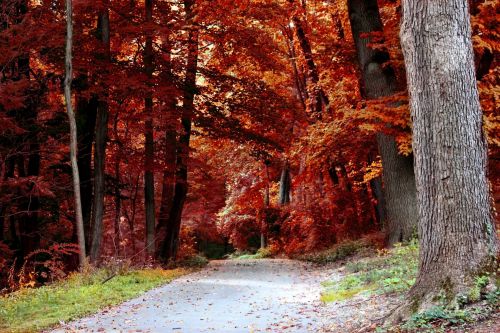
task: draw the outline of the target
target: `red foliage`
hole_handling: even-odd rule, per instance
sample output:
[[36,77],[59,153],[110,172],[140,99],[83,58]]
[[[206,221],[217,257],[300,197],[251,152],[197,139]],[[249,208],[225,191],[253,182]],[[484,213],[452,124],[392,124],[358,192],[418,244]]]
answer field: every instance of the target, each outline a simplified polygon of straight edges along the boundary
[[[259,246],[260,233],[265,234],[274,250],[292,254],[324,248],[347,238],[356,238],[382,227],[375,211],[376,199],[371,182],[379,176],[382,168],[375,141],[376,132],[395,136],[401,154],[411,154],[411,129],[405,89],[405,74],[398,36],[400,1],[379,1],[384,30],[371,35],[371,47],[388,51],[402,93],[368,102],[361,98],[359,72],[346,2],[307,1],[267,0],[251,1],[195,0],[195,25],[200,28],[198,70],[188,173],[189,190],[182,216],[179,258],[193,255],[202,241],[223,244],[228,241],[236,248],[245,249]],[[183,133],[180,118],[184,98],[189,29],[183,2],[155,1],[152,23],[145,23],[143,2],[113,0],[105,1],[75,1],[74,92],[79,131],[80,167],[85,214],[91,230],[94,135],[96,100],[109,105],[108,138],[106,149],[106,189],[102,257],[128,258],[136,263],[145,263],[144,168],[154,172],[156,217],[160,210],[163,184],[175,184],[176,159],[168,155]],[[68,151],[68,128],[61,91],[65,27],[63,2],[13,0],[0,3],[0,286],[5,285],[10,267],[23,277],[16,284],[55,279],[71,266],[74,247],[60,247],[56,244],[76,242]],[[474,43],[482,107],[485,113],[484,124],[490,146],[490,177],[498,209],[500,209],[500,124],[498,111],[499,63],[498,13],[500,5],[493,0],[472,1]],[[154,162],[144,167],[145,98],[148,91],[153,93]],[[102,57],[97,16],[104,10],[109,10],[111,32],[110,59]],[[289,166],[291,203],[279,204],[280,177],[285,160]],[[144,68],[145,35],[153,35],[154,71],[149,81]],[[328,101],[321,116],[310,114],[312,95],[323,92]],[[293,21],[302,23],[303,37],[299,35]],[[312,51],[308,55],[299,37],[306,40]],[[311,78],[311,60],[319,77]]]

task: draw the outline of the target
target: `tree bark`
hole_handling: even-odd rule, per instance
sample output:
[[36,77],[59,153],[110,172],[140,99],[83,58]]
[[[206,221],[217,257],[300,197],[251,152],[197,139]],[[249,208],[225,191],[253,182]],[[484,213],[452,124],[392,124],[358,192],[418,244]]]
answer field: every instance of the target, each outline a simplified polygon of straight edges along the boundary
[[72,55],[73,33],[72,10],[72,0],[66,0],[66,9],[67,31],[66,39],[65,62],[65,69],[66,73],[64,83],[64,92],[66,105],[70,126],[70,156],[72,169],[74,192],[75,206],[76,224],[79,248],[80,248],[79,257],[80,267],[83,268],[86,263],[86,256],[84,230],[81,201],[80,192],[80,184],[77,157],[77,130],[75,116],[72,105],[71,94],[72,72]]
[[[148,82],[147,95],[145,99],[145,115],[146,119],[145,124],[145,171],[144,180],[145,202],[146,224],[146,252],[148,257],[153,257],[155,249],[154,238],[155,228],[154,175],[154,148],[153,125],[153,100],[152,91],[153,57],[153,43],[151,31],[146,31],[146,44],[144,52],[144,61],[145,71],[148,78]],[[153,0],[145,0],[146,19],[146,23],[152,24]]]
[[177,147],[176,158],[176,178],[174,190],[174,197],[171,211],[169,217],[166,233],[166,237],[161,254],[161,258],[166,262],[170,260],[175,260],[178,248],[182,213],[185,201],[188,191],[188,172],[189,150],[192,120],[194,112],[194,98],[197,90],[196,85],[196,79],[198,64],[198,45],[199,27],[194,19],[194,12],[195,0],[185,0],[184,3],[186,14],[186,22],[189,30],[188,43],[188,53],[181,120],[182,130]]
[[[329,101],[327,96],[319,83],[319,74],[313,55],[311,45],[307,37],[304,29],[302,20],[296,15],[294,15],[291,20],[293,24],[294,31],[302,54],[304,58],[307,69],[306,78],[306,84],[308,100],[307,101],[307,109],[313,114],[320,116],[323,111],[328,109]],[[293,4],[295,0],[289,0],[289,2]]]
[[[107,101],[108,93],[104,83],[100,82],[104,90],[99,98],[96,121],[95,134],[94,163],[94,195],[93,216],[92,243],[90,251],[90,258],[91,262],[95,262],[99,260],[103,230],[104,202],[105,196],[105,171],[106,149],[108,126],[108,105]],[[104,7],[98,18],[98,26],[99,36],[102,43],[102,49],[97,56],[106,62],[109,62],[110,50],[110,36],[109,13],[108,9]]]
[[[77,158],[79,171],[82,211],[83,220],[86,239],[86,248],[90,250],[91,242],[91,223],[93,200],[93,180],[92,153],[94,138],[94,134],[98,104],[97,98],[93,97],[89,99],[78,96],[78,90],[82,89],[87,89],[87,78],[79,78],[80,85],[77,85],[76,100],[77,105],[76,116],[78,139],[78,154]],[[77,239],[76,231],[75,229],[74,239]]]
[[407,302],[394,314],[392,319],[402,319],[414,310],[425,310],[440,300],[452,306],[459,304],[462,297],[468,297],[477,277],[496,272],[497,241],[486,174],[487,158],[486,141],[482,131],[482,118],[475,75],[468,4],[466,0],[438,0],[432,1],[404,0],[403,5],[403,20],[400,33],[406,66],[413,126],[413,144],[418,200],[420,247],[419,270],[416,282],[407,296]]
[[265,173],[266,177],[265,182],[264,211],[265,212],[263,218],[261,219],[260,234],[260,248],[265,248],[267,245],[266,235],[265,232],[267,228],[266,229],[268,211],[270,204],[270,185],[269,166],[270,162],[271,161],[268,160],[264,161],[265,169]]
[[[115,157],[114,169],[115,179],[116,184],[114,190],[115,207],[114,230],[114,241],[116,248],[116,255],[119,256],[121,252],[121,231],[120,227],[121,217],[121,208],[122,204],[121,197],[121,181],[120,172],[121,154],[119,149]],[[120,147],[119,139],[118,122],[118,112],[115,116],[113,129],[116,143]]]
[[290,179],[290,176],[289,165],[288,161],[286,161],[283,166],[281,175],[280,179],[279,200],[278,200],[280,205],[282,206],[286,205],[291,202],[290,201],[291,177]]
[[[394,138],[379,132],[377,136],[378,149],[382,159],[385,202],[386,226],[387,235],[389,244],[408,240],[414,236],[416,229],[417,222],[415,178],[413,168],[413,156],[406,157],[399,154]],[[368,46],[371,41],[370,36],[362,36],[364,34],[383,30],[377,0],[349,0],[348,4],[351,26],[358,56],[358,60],[362,76],[362,95],[367,99],[374,99],[394,94],[397,90],[395,73],[391,66],[388,66],[389,56],[387,52],[372,49]]]
[[[27,154],[27,165],[25,165],[25,157],[20,154],[18,168],[19,176],[28,176],[26,177],[38,176],[40,171],[40,148],[38,136],[37,117],[36,107],[39,97],[35,95],[29,98],[26,104],[17,116],[20,122],[27,131],[27,134],[23,135],[21,140],[25,143],[21,154]],[[40,247],[40,237],[38,216],[39,204],[39,197],[34,193],[30,193],[24,198],[22,198],[21,209],[24,213],[19,218],[20,242],[21,248],[19,253],[23,258]],[[30,58],[28,53],[22,55],[17,59],[19,79],[23,79],[30,80]],[[24,18],[28,11],[28,1],[24,0],[19,3],[18,8],[20,15]],[[32,181],[30,185],[32,189],[35,184]],[[36,91],[35,94],[42,94],[42,91]]]
[[[157,241],[156,251],[155,258],[161,260],[161,252],[163,248],[167,231],[169,218],[173,203],[176,167],[176,155],[178,118],[176,102],[175,96],[168,94],[165,96],[167,108],[167,117],[165,132],[164,159],[164,165],[162,185],[162,194],[158,222],[155,233]],[[165,80],[169,86],[174,87],[173,75],[171,65],[171,46],[169,36],[165,36],[164,47],[165,69],[163,73]]]
[[288,56],[293,72],[295,86],[297,98],[298,98],[305,112],[307,109],[306,100],[308,100],[308,96],[306,88],[306,83],[303,79],[303,75],[299,74],[296,58],[296,53],[294,44],[293,33],[288,29],[284,29],[283,34],[287,40]]

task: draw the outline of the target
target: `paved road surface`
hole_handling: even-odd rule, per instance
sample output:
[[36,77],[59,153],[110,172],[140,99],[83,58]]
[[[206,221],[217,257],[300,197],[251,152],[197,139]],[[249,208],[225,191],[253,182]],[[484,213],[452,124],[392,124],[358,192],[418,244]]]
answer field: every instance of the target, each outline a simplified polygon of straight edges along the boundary
[[226,261],[214,261],[204,270],[178,279],[169,284],[151,291],[138,298],[90,317],[67,324],[52,332],[160,332],[193,333],[213,332],[217,333],[236,332],[240,333],[249,332],[328,332],[327,328],[332,318],[333,307],[322,305],[319,300],[321,287],[320,282],[325,280],[331,272],[316,268],[301,262],[289,260],[230,260]]

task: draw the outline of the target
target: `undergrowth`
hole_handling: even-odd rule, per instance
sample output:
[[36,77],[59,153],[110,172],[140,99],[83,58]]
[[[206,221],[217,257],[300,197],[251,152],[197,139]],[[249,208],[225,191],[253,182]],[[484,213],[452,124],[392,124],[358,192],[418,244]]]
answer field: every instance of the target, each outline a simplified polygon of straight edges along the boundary
[[234,253],[229,256],[230,259],[236,259],[240,260],[241,259],[263,259],[268,258],[272,256],[272,251],[268,248],[261,248],[255,253],[254,254],[246,252],[238,252],[238,251]]
[[[448,308],[444,306],[435,306],[425,311],[412,315],[409,320],[402,324],[397,326],[388,328],[380,327],[376,329],[376,333],[399,333],[406,332],[437,333],[452,332],[456,329],[467,332],[469,328],[473,328],[477,323],[489,318],[493,314],[497,312],[500,306],[500,292],[496,290],[483,295],[481,302],[468,305],[463,308]],[[495,331],[493,327],[491,332]]]
[[93,313],[107,306],[118,304],[128,299],[134,298],[148,290],[166,283],[188,272],[184,269],[165,270],[157,268],[133,270],[119,273],[110,279],[109,271],[105,269],[92,270],[82,273],[74,273],[66,279],[47,286],[33,289],[25,288],[0,297],[0,332],[35,332],[55,325],[62,321],[67,321]]
[[[324,290],[321,297],[322,301],[326,302],[343,301],[357,296],[379,294],[402,294],[414,284],[418,268],[418,243],[415,239],[407,244],[397,244],[391,249],[377,250],[377,256],[350,262],[345,265],[345,274],[339,281],[323,281]],[[467,327],[487,318],[500,308],[500,290],[489,291],[485,290],[489,280],[488,276],[476,278],[476,286],[467,297],[472,303],[458,308],[448,308],[444,306],[436,306],[426,311],[415,314],[404,324],[389,328],[377,328],[377,332],[399,333],[404,332],[424,332],[433,333],[448,332],[450,328],[461,327]]]
[[350,241],[346,241],[338,244],[330,248],[325,250],[303,255],[296,258],[300,260],[303,260],[322,265],[324,265],[336,262],[342,260],[366,250],[372,250],[374,247],[373,243],[367,239],[360,239],[358,240]]
[[197,268],[201,268],[205,266],[209,263],[209,261],[205,256],[201,255],[198,254],[184,259],[176,262],[175,263],[173,267],[178,267]]
[[392,293],[400,293],[409,289],[415,281],[417,271],[418,259],[418,246],[415,240],[406,245],[398,244],[392,249],[388,250],[377,250],[378,255],[374,258],[369,258],[358,261],[347,263],[345,267],[347,275],[338,281],[325,281],[322,285],[326,288],[322,294],[322,300],[326,302],[339,301],[351,298],[357,295],[375,293],[385,294]]

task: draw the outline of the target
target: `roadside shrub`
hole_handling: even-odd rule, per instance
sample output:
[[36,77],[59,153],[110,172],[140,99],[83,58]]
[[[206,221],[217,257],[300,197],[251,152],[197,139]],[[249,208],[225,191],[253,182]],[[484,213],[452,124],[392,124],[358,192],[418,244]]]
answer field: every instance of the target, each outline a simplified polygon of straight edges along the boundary
[[326,250],[300,256],[297,259],[303,260],[323,265],[333,263],[347,258],[368,249],[373,249],[374,245],[365,238],[357,240],[351,241],[346,241],[338,244]]
[[205,266],[208,264],[209,260],[205,257],[201,255],[197,254],[197,255],[192,256],[181,260],[176,262],[176,266],[192,268],[200,268]]
[[229,256],[230,259],[262,259],[272,257],[273,253],[271,248],[268,247],[257,250],[257,252],[253,254],[248,252],[242,252],[238,251],[234,253]]

